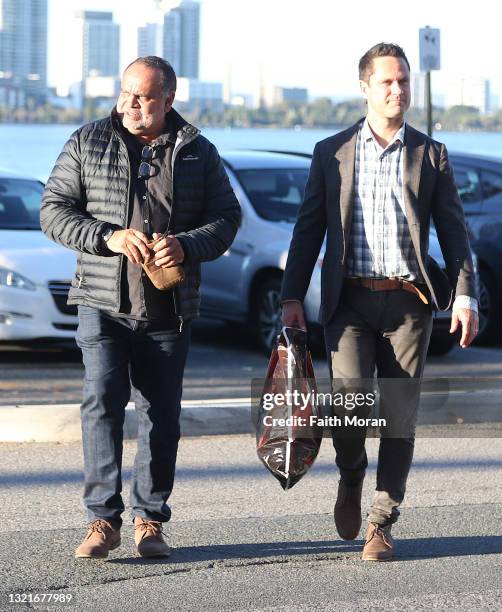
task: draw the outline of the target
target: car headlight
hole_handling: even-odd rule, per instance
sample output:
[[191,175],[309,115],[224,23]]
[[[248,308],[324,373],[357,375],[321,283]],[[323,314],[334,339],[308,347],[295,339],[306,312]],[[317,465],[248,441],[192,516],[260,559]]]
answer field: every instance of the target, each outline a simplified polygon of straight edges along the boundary
[[15,287],[13,288],[23,289],[31,291],[36,291],[36,285],[31,281],[25,277],[18,273],[4,268],[0,268],[0,286]]

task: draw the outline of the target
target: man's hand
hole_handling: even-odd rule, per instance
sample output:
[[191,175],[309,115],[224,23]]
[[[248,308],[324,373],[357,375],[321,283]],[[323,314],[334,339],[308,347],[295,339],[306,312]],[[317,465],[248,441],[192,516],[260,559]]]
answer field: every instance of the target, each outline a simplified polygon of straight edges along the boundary
[[[181,244],[175,236],[168,235],[158,242],[153,248],[155,254],[154,256],[155,264],[160,267],[166,268],[182,263],[184,260],[184,252]],[[161,234],[154,233],[153,236],[154,240],[159,238]]]
[[305,330],[307,329],[305,319],[303,305],[298,301],[285,301],[282,306],[282,322],[283,326],[290,327],[297,327]]
[[462,328],[462,333],[460,341],[460,345],[463,349],[469,346],[476,336],[478,332],[479,320],[478,315],[474,310],[466,308],[462,308],[453,308],[451,322],[450,333],[454,333],[458,329],[459,323]]
[[127,229],[123,230],[116,230],[106,242],[108,249],[115,253],[123,253],[131,263],[141,264],[146,262],[150,259],[151,255],[150,251],[147,246],[149,241],[146,235],[140,231],[132,229]]

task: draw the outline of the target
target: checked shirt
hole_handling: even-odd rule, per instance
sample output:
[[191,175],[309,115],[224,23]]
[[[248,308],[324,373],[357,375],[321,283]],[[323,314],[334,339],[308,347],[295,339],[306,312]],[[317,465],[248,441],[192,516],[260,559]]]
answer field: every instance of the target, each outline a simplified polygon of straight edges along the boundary
[[404,123],[385,149],[378,144],[366,119],[358,132],[356,145],[354,207],[347,261],[347,276],[352,277],[400,277],[412,281],[423,282],[421,276],[405,213],[403,189],[403,168],[405,128]]

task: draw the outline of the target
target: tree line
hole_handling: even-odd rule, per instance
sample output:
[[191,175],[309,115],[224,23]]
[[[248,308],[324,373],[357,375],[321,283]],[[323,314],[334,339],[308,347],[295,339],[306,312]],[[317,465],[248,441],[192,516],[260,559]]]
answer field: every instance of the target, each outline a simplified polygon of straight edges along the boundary
[[[241,106],[226,106],[221,110],[202,108],[184,108],[182,104],[176,106],[191,123],[201,127],[230,127],[251,128],[255,127],[292,128],[339,128],[353,124],[365,114],[365,102],[359,99],[334,103],[330,98],[320,98],[314,101],[303,104],[283,104],[271,107],[252,108]],[[0,122],[9,123],[64,123],[79,124],[105,116],[109,109],[102,103],[97,105],[95,101],[86,101],[83,111],[72,108],[64,109],[48,104],[30,108],[9,109],[0,106]],[[486,115],[481,114],[478,108],[467,106],[455,106],[445,109],[433,108],[433,121],[447,131],[502,131],[502,110]],[[426,110],[411,108],[407,116],[408,122],[422,129],[426,124]]]

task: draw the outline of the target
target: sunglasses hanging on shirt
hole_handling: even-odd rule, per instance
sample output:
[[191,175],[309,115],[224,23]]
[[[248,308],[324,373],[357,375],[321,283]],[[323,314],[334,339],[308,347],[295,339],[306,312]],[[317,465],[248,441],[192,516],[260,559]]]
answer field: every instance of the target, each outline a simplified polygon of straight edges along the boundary
[[151,177],[155,174],[155,169],[150,162],[154,159],[155,148],[149,145],[145,145],[142,150],[141,156],[141,160],[138,171],[138,178],[142,178],[146,180]]

